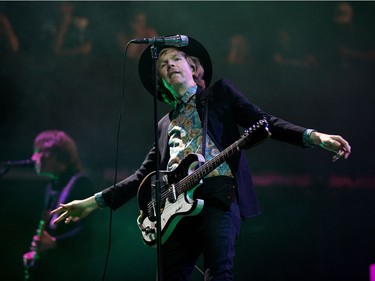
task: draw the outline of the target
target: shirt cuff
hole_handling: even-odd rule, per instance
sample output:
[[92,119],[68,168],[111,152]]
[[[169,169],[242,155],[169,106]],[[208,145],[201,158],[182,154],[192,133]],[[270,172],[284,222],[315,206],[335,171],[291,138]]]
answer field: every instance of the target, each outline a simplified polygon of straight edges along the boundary
[[306,129],[303,133],[303,142],[307,147],[311,147],[311,148],[315,146],[315,145],[312,141],[311,139],[311,135],[314,131],[315,132],[317,131],[313,129]]
[[103,208],[107,206],[103,198],[102,193],[103,192],[97,192],[99,193],[95,193],[94,197],[97,204],[100,208]]

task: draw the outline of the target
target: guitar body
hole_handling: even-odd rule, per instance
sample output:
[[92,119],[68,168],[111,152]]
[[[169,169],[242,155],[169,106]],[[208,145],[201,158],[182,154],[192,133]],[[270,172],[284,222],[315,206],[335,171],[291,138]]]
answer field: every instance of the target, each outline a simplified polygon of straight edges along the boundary
[[[202,179],[222,163],[241,150],[250,148],[268,139],[271,134],[268,129],[268,124],[265,119],[261,119],[252,126],[235,142],[222,151],[212,159],[206,162],[202,155],[198,154],[189,154],[181,162],[176,169],[170,172],[166,171],[160,171],[159,177],[160,187],[161,242],[164,243],[169,237],[179,221],[185,216],[193,216],[199,214],[203,207],[204,202],[200,199],[193,199],[194,192],[199,185]],[[138,202],[140,213],[137,219],[137,223],[141,231],[144,243],[149,246],[155,246],[157,237],[155,188],[156,172],[151,172],[142,182],[138,190]]]
[[[186,192],[180,193],[176,190],[174,184],[178,182],[193,172],[196,167],[204,160],[202,155],[197,154],[189,154],[179,165],[175,170],[170,172],[166,171],[160,171],[161,214],[162,244],[167,240],[179,221],[185,216],[191,216],[199,214],[203,207],[204,201],[200,199],[193,200],[193,194],[198,185]],[[138,225],[142,232],[142,238],[145,244],[149,246],[154,246],[156,242],[156,203],[154,193],[156,172],[152,172],[143,180],[138,190],[138,203],[140,211],[140,215],[137,220]]]

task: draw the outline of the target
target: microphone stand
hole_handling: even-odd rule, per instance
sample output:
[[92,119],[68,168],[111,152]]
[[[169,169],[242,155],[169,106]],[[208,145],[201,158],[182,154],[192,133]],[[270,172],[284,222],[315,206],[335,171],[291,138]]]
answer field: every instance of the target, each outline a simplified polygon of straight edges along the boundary
[[157,280],[162,281],[163,279],[162,265],[161,252],[161,216],[160,209],[161,211],[160,185],[161,187],[160,178],[159,150],[158,137],[158,121],[157,100],[158,102],[157,94],[158,96],[157,89],[157,68],[156,63],[158,56],[158,48],[153,44],[150,49],[152,58],[153,83],[154,111],[154,130],[156,161],[156,167],[155,190],[156,212],[156,224],[157,228],[156,232],[157,248],[157,264],[158,268],[157,272],[158,278]]

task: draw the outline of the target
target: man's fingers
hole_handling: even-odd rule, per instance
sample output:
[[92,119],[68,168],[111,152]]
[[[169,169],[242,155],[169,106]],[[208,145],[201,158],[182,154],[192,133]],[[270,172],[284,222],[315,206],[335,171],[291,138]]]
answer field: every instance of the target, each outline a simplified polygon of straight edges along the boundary
[[65,206],[66,205],[60,204],[60,207],[57,208],[51,211],[50,214],[51,215],[58,213],[64,210]]
[[70,222],[72,219],[72,217],[70,216],[65,219],[65,224],[71,223]]
[[55,224],[56,224],[66,219],[68,215],[68,212],[66,211],[58,217],[52,222]]
[[349,159],[348,158],[351,152],[346,152],[344,156],[345,159]]
[[345,152],[344,150],[339,150],[334,156],[333,155],[332,162],[334,162],[341,158],[345,153]]
[[347,141],[340,136],[334,137],[336,136],[332,137],[335,138],[335,141],[339,142],[340,147],[340,151],[342,149],[346,152],[344,153],[349,153],[349,155],[351,151],[351,147]]
[[332,162],[334,162],[341,158],[342,157],[344,157],[344,159],[348,159],[349,155],[350,155],[351,151],[346,150],[346,149],[344,146],[343,148],[336,152],[336,153],[333,157]]
[[66,216],[65,223],[66,224],[67,224],[71,222],[71,221],[76,222],[79,220],[79,217],[75,217],[69,216],[67,218]]

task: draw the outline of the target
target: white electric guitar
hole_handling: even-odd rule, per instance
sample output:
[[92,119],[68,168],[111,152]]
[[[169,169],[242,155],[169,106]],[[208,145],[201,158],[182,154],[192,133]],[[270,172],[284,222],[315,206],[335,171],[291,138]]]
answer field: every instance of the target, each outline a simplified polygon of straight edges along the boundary
[[[205,162],[204,157],[199,154],[189,154],[186,158],[182,160],[178,167],[172,171],[160,171],[160,192],[161,240],[163,244],[169,237],[180,220],[185,216],[193,216],[199,214],[203,207],[204,201],[200,199],[193,199],[193,194],[202,179],[222,163],[242,149],[247,149],[260,143],[269,138],[271,134],[268,129],[268,124],[266,120],[262,119],[246,130],[244,134],[235,142],[209,161]],[[137,223],[141,231],[144,243],[149,246],[155,246],[157,237],[156,214],[155,185],[156,172],[154,171],[146,176],[140,185],[137,196],[140,213],[137,219]]]

